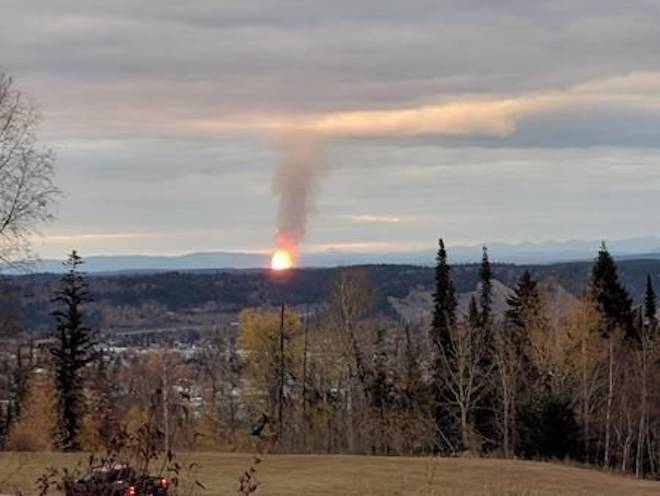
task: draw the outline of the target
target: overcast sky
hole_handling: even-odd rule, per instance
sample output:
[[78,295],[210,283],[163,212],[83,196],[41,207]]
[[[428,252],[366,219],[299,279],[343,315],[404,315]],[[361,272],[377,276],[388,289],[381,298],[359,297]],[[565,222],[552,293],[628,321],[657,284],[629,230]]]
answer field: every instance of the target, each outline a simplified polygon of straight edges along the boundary
[[323,135],[329,170],[321,182],[303,251],[335,250],[416,250],[432,247],[440,234],[452,244],[528,240],[621,238],[660,233],[660,2],[628,0],[491,1],[353,0],[315,1],[233,0],[179,1],[1,0],[0,64],[38,104],[42,114],[41,138],[57,155],[57,182],[63,192],[54,223],[45,227],[36,248],[43,257],[58,257],[75,247],[85,254],[168,254],[212,250],[269,250],[274,241],[276,210],[270,179],[282,152],[275,144],[279,132],[301,127]]

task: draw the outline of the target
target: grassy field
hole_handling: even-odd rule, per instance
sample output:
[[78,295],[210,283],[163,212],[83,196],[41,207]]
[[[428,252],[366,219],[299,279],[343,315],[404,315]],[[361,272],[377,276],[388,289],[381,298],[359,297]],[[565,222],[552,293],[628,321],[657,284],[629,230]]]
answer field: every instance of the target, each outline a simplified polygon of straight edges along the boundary
[[[341,456],[291,455],[264,455],[258,467],[258,477],[261,484],[256,496],[330,495],[353,496],[487,496],[511,496],[590,495],[607,496],[660,495],[660,483],[649,481],[639,481],[608,473],[554,464],[486,459],[448,459]],[[47,466],[72,466],[80,459],[80,455],[39,453],[35,454],[0,453],[0,493],[13,494],[19,489],[26,495],[35,494],[34,482]],[[197,478],[208,487],[198,493],[202,496],[235,494],[239,474],[249,467],[253,458],[249,455],[210,453],[196,453],[193,458],[201,465]]]

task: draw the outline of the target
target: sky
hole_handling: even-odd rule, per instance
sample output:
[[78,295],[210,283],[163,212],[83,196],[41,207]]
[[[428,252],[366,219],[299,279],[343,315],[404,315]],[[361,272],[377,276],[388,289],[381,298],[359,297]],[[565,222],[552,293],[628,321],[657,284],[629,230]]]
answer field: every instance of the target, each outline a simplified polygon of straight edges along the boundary
[[536,2],[528,0],[396,1],[156,0],[103,2],[86,0],[1,0],[0,64],[41,111],[40,141],[57,153],[57,184],[62,191],[54,222],[43,227],[34,247],[42,257],[60,257],[75,247],[83,254],[177,254],[199,251],[269,251],[276,233],[277,203],[271,180],[282,155],[280,136],[292,130],[315,134],[322,141],[326,167],[317,184],[302,251],[406,251],[432,248],[439,235],[452,244],[636,237],[660,233],[660,2],[648,0],[617,0]]

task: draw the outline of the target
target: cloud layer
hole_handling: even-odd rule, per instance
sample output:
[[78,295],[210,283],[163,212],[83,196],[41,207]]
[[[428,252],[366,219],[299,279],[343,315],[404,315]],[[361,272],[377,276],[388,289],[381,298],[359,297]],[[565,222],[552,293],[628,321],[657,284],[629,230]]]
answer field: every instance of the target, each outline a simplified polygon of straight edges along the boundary
[[94,2],[79,0],[9,0],[3,3],[0,36],[0,62],[39,104],[43,114],[43,137],[58,151],[58,179],[65,192],[57,223],[45,230],[55,237],[41,244],[43,255],[57,255],[69,238],[89,252],[176,252],[204,249],[263,249],[271,244],[276,210],[269,177],[281,156],[272,136],[285,128],[310,130],[330,138],[329,161],[333,171],[320,191],[318,221],[309,228],[309,245],[398,242],[422,243],[442,233],[461,242],[488,239],[537,239],[583,237],[615,237],[656,232],[660,226],[641,209],[642,198],[649,211],[660,208],[657,171],[660,128],[660,29],[660,4],[650,0],[535,1],[353,1],[315,2],[203,0],[186,4],[173,0]]

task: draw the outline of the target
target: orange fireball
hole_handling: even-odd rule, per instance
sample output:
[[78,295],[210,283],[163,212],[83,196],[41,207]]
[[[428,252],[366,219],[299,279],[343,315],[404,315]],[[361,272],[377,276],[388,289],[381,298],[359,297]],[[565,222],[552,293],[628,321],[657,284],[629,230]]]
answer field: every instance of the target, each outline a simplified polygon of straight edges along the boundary
[[287,250],[283,249],[277,249],[273,255],[271,262],[271,266],[272,270],[279,271],[290,269],[293,265],[293,260],[291,254]]

